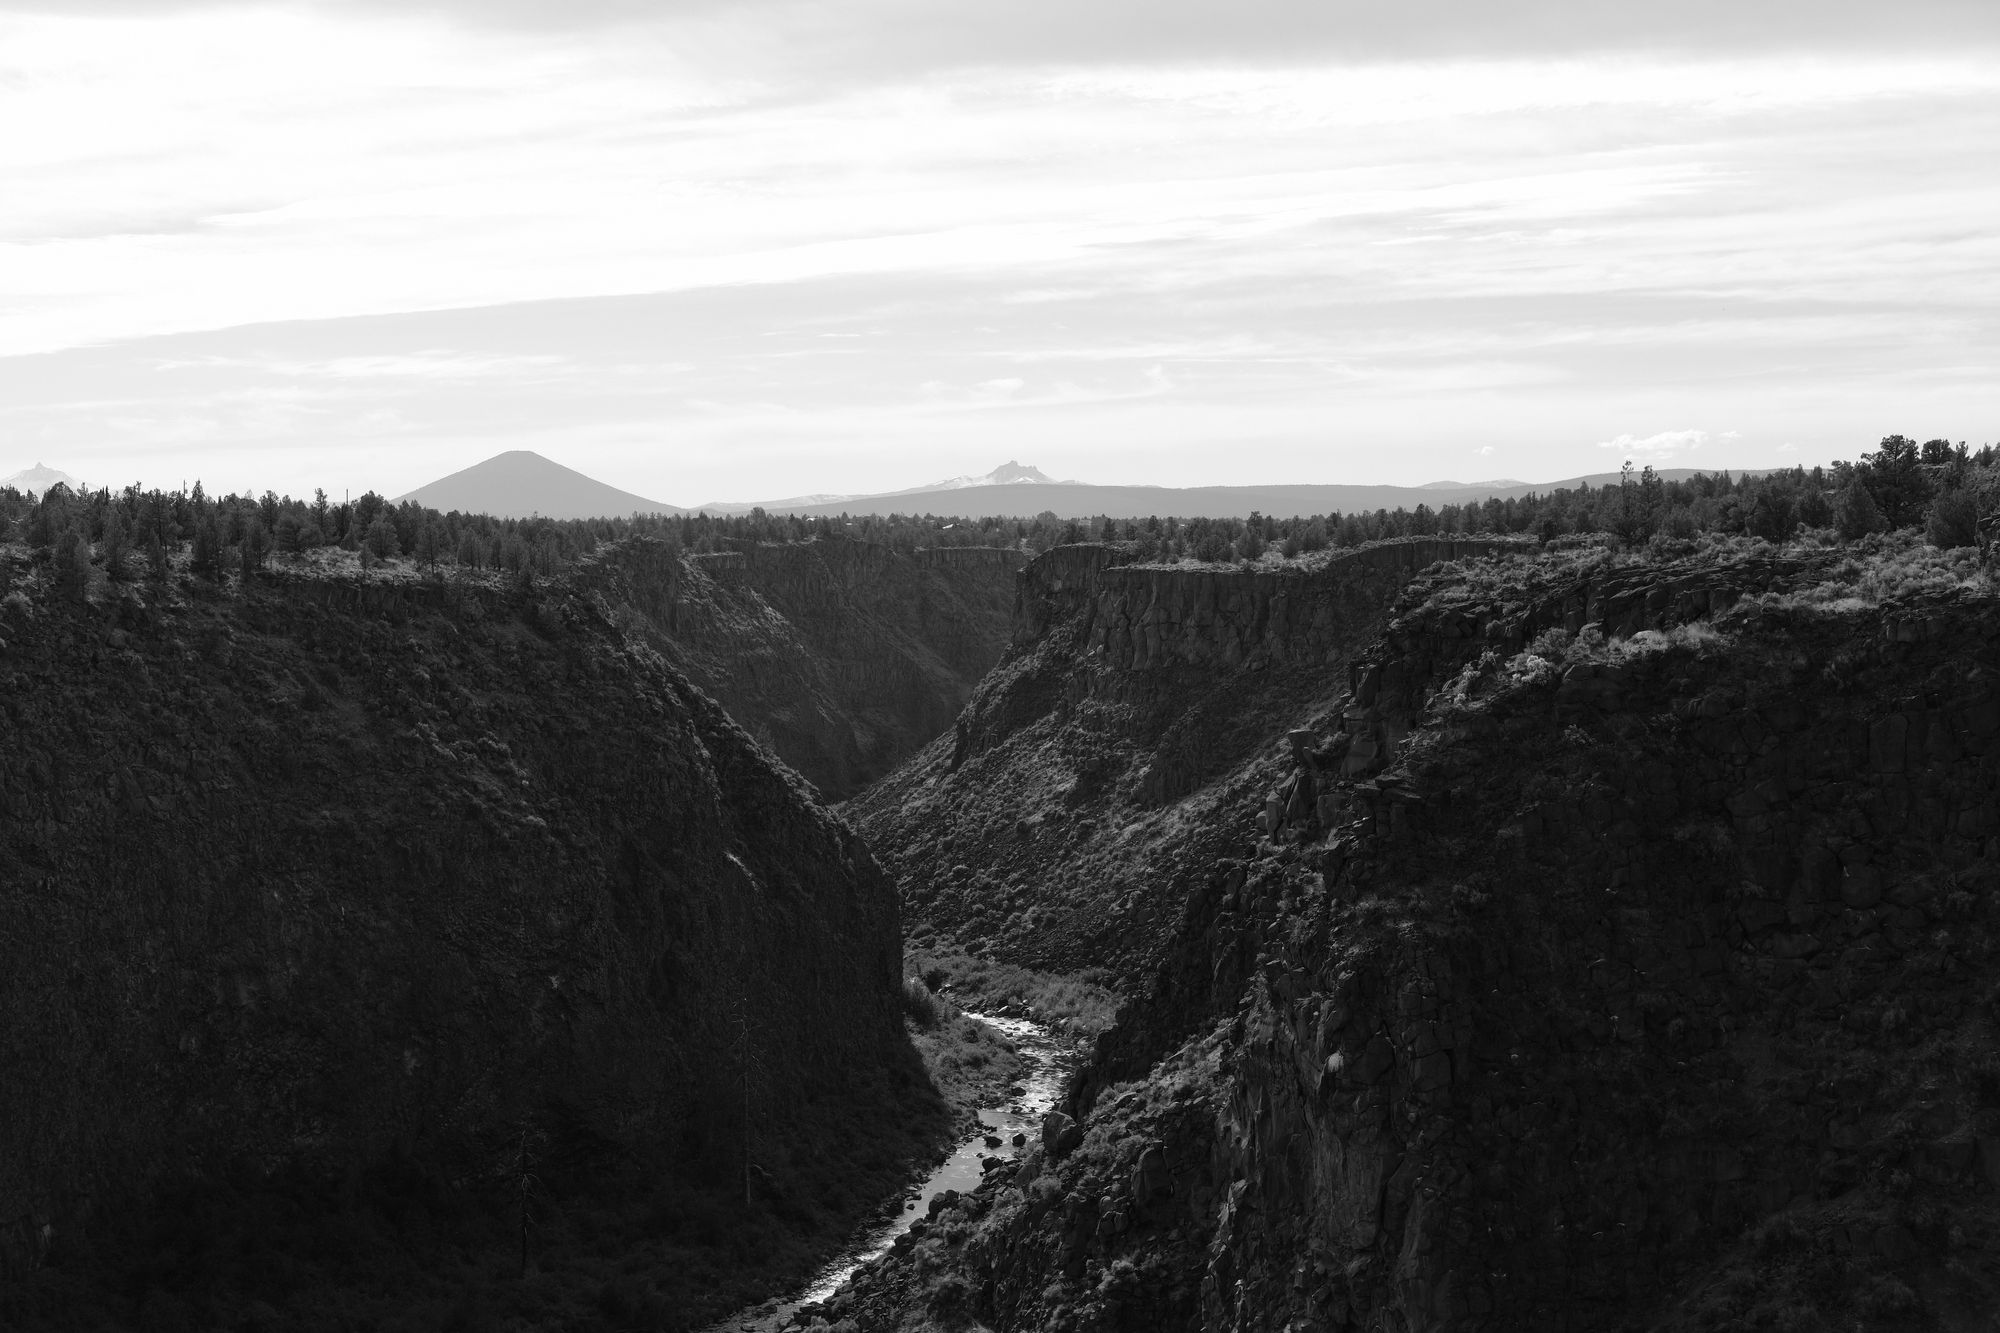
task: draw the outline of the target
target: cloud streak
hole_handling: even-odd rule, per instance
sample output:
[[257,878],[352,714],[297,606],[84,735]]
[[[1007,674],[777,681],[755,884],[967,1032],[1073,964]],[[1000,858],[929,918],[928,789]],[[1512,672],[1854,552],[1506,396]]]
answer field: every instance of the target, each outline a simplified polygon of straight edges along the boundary
[[1505,35],[1478,13],[1249,8],[1218,42],[1219,6],[1071,7],[1067,26],[1036,14],[926,6],[262,6],[65,5],[59,13],[0,0],[0,120],[49,128],[0,142],[0,429],[29,453],[90,453],[115,475],[211,453],[228,467],[404,470],[362,483],[404,489],[505,446],[597,452],[637,490],[683,500],[751,494],[776,465],[798,470],[781,490],[842,490],[991,467],[1029,416],[1054,472],[1154,480],[1428,480],[1476,449],[1514,475],[1565,475],[1601,464],[1597,447],[1691,451],[1690,420],[1730,424],[1730,452],[1796,445],[1829,454],[1936,412],[1936,431],[1974,435],[1996,407],[2000,189],[1985,161],[2000,133],[2000,68],[1982,50],[1992,7],[1940,5],[1900,14],[1894,43],[1856,6],[1827,14],[1814,49],[1785,47],[1768,7],[1512,7]]

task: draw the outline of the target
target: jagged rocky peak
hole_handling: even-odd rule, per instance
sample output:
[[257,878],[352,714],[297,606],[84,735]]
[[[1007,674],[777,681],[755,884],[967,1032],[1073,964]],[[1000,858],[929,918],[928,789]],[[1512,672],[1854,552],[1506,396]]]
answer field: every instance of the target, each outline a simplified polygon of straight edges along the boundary
[[1053,483],[1053,479],[1033,465],[1023,465],[1011,459],[988,472],[982,480],[988,484]]

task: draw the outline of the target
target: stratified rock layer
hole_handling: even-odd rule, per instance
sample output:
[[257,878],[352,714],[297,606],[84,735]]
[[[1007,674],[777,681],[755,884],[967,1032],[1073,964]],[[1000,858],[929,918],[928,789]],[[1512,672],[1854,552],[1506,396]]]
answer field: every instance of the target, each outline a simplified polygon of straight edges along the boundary
[[[741,1182],[746,1113],[762,1180],[780,1192],[791,1177],[784,1143],[814,1141],[813,1118],[837,1103],[895,1112],[884,1073],[920,1081],[896,1011],[900,945],[895,895],[865,848],[709,699],[608,621],[601,568],[523,598],[457,585],[279,578],[228,595],[194,586],[119,592],[112,605],[9,607],[0,621],[0,1248],[16,1273],[158,1183],[296,1171],[334,1178],[390,1156],[465,1183],[555,1169],[524,1159],[524,1135],[551,1125],[650,1171]],[[881,1154],[880,1144],[834,1142],[813,1155]]]
[[[1065,1156],[1035,1152],[933,1224],[904,1260],[866,1274],[834,1309],[872,1330],[973,1316],[998,1329],[1992,1328],[2000,1298],[2000,669],[2000,606],[1985,588],[1937,578],[1876,606],[1809,595],[1839,558],[1812,554],[1500,575],[1471,566],[1424,582],[1349,676],[1356,687],[1330,729],[1270,745],[1269,786],[1312,799],[1268,802],[1189,898],[1145,994],[1106,1038],[1070,1105],[1083,1141]],[[1352,775],[1345,761],[1361,737],[1391,739],[1392,767]],[[1543,629],[1567,626],[1579,640],[1524,654]]]

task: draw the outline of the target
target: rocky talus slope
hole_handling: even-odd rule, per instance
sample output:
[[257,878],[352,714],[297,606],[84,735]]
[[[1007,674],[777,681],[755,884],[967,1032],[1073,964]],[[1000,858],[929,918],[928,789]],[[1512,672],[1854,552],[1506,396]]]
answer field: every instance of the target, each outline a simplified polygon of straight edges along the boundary
[[845,800],[947,730],[1006,646],[1021,552],[985,547],[920,549],[906,554],[874,543],[835,539],[781,544],[742,542],[727,551],[679,556],[661,542],[628,542],[598,567],[612,600],[633,609],[620,623],[639,633],[771,750],[834,800]]
[[1937,553],[1876,552],[1880,569],[1835,553],[1722,551],[1674,564],[1554,556],[1511,571],[1466,565],[1420,579],[1374,647],[1344,673],[1352,689],[1335,727],[1268,743],[1268,799],[1187,900],[1173,939],[1040,1149],[931,1222],[902,1255],[864,1275],[829,1311],[861,1328],[1396,1330],[1497,1329],[1995,1329],[2000,1293],[2000,605],[1989,584]]
[[1218,830],[1235,828],[1262,797],[1261,766],[1269,738],[1331,704],[1345,681],[1346,664],[1380,629],[1389,601],[1416,570],[1433,562],[1512,548],[1504,539],[1401,540],[1319,558],[1309,565],[1251,570],[1140,565],[1118,544],[1059,547],[1036,558],[1020,575],[1012,644],[945,737],[849,803],[849,811],[902,887],[911,930],[996,946],[1011,961],[1057,972],[1104,965],[1121,976],[1143,966],[1165,942],[1183,901],[1218,853]]
[[[563,1310],[571,1276],[596,1279],[574,1328],[617,1310],[677,1318],[757,1264],[842,1232],[944,1125],[901,1027],[899,914],[892,887],[861,842],[682,675],[611,624],[601,568],[527,594],[459,583],[277,576],[228,592],[190,581],[104,590],[86,607],[15,595],[0,610],[0,1210],[0,1324],[175,1327],[381,1326],[393,1310],[429,1327],[444,1316],[412,1302],[554,1265],[562,1247],[581,1267],[517,1292],[519,1309]],[[740,1215],[747,1124],[757,1203]]]

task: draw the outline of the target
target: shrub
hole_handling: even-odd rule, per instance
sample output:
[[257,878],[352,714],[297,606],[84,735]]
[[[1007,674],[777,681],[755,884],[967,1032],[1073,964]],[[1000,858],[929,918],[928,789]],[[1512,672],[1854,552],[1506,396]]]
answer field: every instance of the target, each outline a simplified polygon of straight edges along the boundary
[[902,1003],[905,1015],[921,1029],[930,1030],[937,1028],[944,1017],[944,1006],[928,985],[920,978],[907,978],[902,989]]
[[1563,627],[1553,627],[1538,634],[1528,647],[1529,652],[1552,663],[1561,662],[1567,653],[1572,638]]

